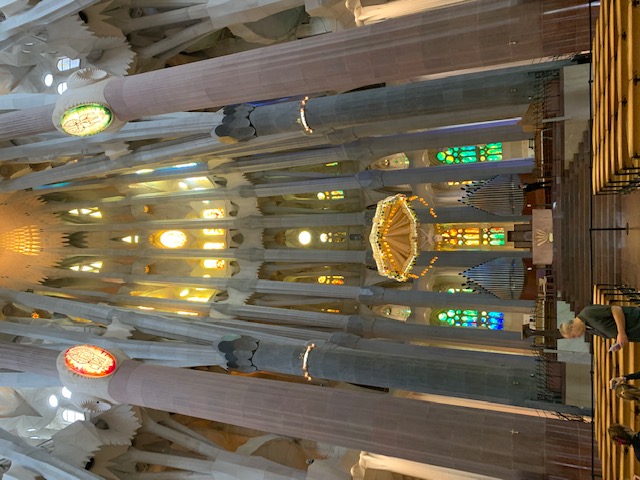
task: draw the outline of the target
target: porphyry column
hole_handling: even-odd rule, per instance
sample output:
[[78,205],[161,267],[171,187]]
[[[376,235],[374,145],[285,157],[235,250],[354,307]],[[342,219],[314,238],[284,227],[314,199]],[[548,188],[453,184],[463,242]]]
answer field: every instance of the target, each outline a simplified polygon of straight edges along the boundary
[[[319,133],[337,129],[419,115],[432,115],[455,111],[460,112],[488,106],[492,107],[528,103],[533,93],[533,78],[526,70],[518,69],[514,71],[506,70],[427,81],[383,88],[372,89],[337,95],[256,107],[232,108],[225,109],[225,122],[215,129],[218,136],[230,136],[240,140],[246,139],[239,134],[244,130],[234,128],[240,118],[247,118],[255,131],[255,136],[263,136],[306,129],[308,133]],[[433,126],[428,124],[422,128]]]
[[[365,27],[328,34],[157,71],[108,80],[104,92],[105,100],[116,117],[124,121],[176,111],[197,110],[210,107],[331,90],[348,90],[375,83],[405,80],[423,75],[450,71],[453,66],[459,70],[507,63],[581,51],[590,48],[589,37],[576,39],[569,47],[560,42],[546,42],[541,27],[542,1],[514,3],[508,0],[479,0],[451,8],[416,14]],[[27,114],[34,115],[33,111],[18,112],[0,115],[0,140],[54,130],[53,121],[48,126],[39,122],[14,128],[14,124]],[[554,31],[573,27],[576,17],[559,17],[554,24]],[[51,112],[50,108],[35,111],[36,118]],[[449,28],[452,22],[464,27],[455,29]]]
[[[564,438],[564,445],[574,446],[576,450],[585,448],[584,440],[592,437],[579,432],[581,424],[517,414],[468,408],[400,398],[368,392],[352,391],[160,366],[145,365],[131,360],[124,360],[109,379],[106,393],[118,402],[184,414],[284,435],[330,443],[436,465],[451,467],[507,480],[524,478],[543,479],[546,472],[553,472],[555,462],[546,462],[547,458],[559,459],[547,445],[547,438]],[[55,365],[56,352],[32,346],[3,343],[0,349],[0,367],[53,375],[58,375]],[[572,463],[565,468],[576,468]]]
[[[267,380],[146,365],[126,360],[110,381],[109,395],[122,402],[204,418],[294,437],[301,437],[443,466],[457,465],[468,471],[509,479],[521,478],[522,471],[545,473],[545,436],[550,425],[559,422],[547,419],[409,400],[366,392],[356,392]],[[501,457],[509,457],[509,462],[496,461],[491,451],[494,447],[499,449]],[[465,451],[464,459],[459,458],[459,451]],[[540,475],[527,478],[545,478]]]

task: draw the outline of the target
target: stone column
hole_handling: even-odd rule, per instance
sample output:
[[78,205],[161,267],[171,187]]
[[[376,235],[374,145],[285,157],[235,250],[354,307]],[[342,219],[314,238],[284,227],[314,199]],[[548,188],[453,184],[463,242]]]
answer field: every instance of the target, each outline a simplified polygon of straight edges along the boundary
[[[452,305],[477,309],[507,309],[514,312],[530,313],[534,301],[524,300],[503,300],[491,295],[462,293],[458,294],[389,289],[373,286],[363,287],[341,286],[235,278],[172,277],[171,279],[158,275],[138,275],[120,274],[116,275],[102,274],[102,278],[111,278],[120,281],[124,280],[145,285],[167,285],[191,287],[202,287],[226,290],[230,288],[246,293],[258,293],[356,300],[366,305],[378,305],[391,304],[418,307],[436,307],[443,308]],[[96,274],[77,272],[76,277],[96,278]]]
[[384,187],[408,184],[434,183],[446,181],[461,181],[486,179],[501,174],[530,173],[533,168],[533,158],[524,158],[498,162],[489,162],[459,165],[446,165],[433,167],[413,168],[398,170],[366,170],[352,176],[340,176],[309,180],[298,182],[275,183],[241,187],[237,190],[232,192],[219,189],[204,192],[208,198],[224,198],[235,195],[246,198],[254,196],[260,198],[279,195],[315,192],[336,189],[344,190],[365,188],[374,189],[379,189]]
[[[525,140],[530,136],[517,124],[518,120],[513,119],[469,126],[438,128],[418,133],[363,138],[340,146],[278,154],[262,155],[256,158],[244,158],[221,165],[213,173],[254,172],[352,160],[364,162],[372,161],[390,154],[407,151],[435,148],[451,145],[482,144],[497,141],[508,141]],[[388,133],[372,124],[370,133],[380,135]],[[413,129],[429,128],[428,122],[416,122]],[[340,136],[342,132],[334,132],[329,136]],[[441,125],[439,118],[435,126]],[[345,135],[350,135],[349,131],[345,131]],[[389,122],[389,128],[394,125]]]
[[49,23],[53,23],[65,17],[76,14],[80,11],[95,4],[97,0],[61,0],[53,4],[48,3],[46,4],[38,3],[15,14],[3,21],[3,27],[0,33],[0,51],[4,51],[13,46],[15,40],[30,29],[38,30],[38,28]]
[[[497,124],[505,119],[511,119],[520,118],[528,109],[528,103],[519,105],[493,106],[465,110],[463,114],[457,111],[453,112],[447,111],[435,114],[412,116],[394,120],[360,125],[333,132],[326,135],[329,139],[344,138],[360,138],[374,136],[395,134],[426,129],[436,129],[432,134],[441,134],[438,144],[431,148],[454,145],[462,145],[466,142],[475,143],[488,143],[502,139],[503,141],[522,140],[525,134],[522,130],[509,129],[505,127],[494,130],[491,126],[485,126],[484,123],[493,122]],[[457,125],[461,120],[461,115],[463,115],[465,123],[475,124],[462,127],[470,135],[468,140],[460,138],[461,132],[455,127],[442,127],[446,125]],[[527,139],[532,137],[529,133]]]
[[500,223],[506,222],[525,223],[531,221],[531,215],[516,214],[507,216],[497,215],[469,206],[460,204],[459,206],[433,207],[438,217],[434,218],[425,208],[421,208],[419,204],[415,210],[420,223],[428,224],[445,223],[489,223],[493,222]]
[[531,251],[517,250],[476,251],[466,250],[461,250],[457,251],[421,251],[415,263],[416,267],[431,265],[432,258],[437,257],[437,261],[433,264],[435,268],[442,267],[457,267],[466,268],[473,267],[497,258],[507,257],[524,258],[531,258],[532,254]]
[[[227,259],[236,259],[254,262],[283,262],[290,263],[294,262],[309,263],[364,263],[367,251],[332,250],[318,250],[287,248],[279,249],[234,248],[217,250],[213,253],[209,252],[216,258]],[[49,252],[69,256],[75,255],[105,257],[128,257],[160,259],[201,259],[203,255],[203,249],[177,249],[173,250],[156,248],[129,250],[125,249],[87,249],[61,248]]]
[[[176,8],[160,13],[156,13],[135,18],[131,18],[122,26],[123,33],[128,34],[137,30],[167,26],[177,23],[191,22],[197,20],[208,18],[207,6],[205,2],[200,4],[181,8]],[[211,31],[218,29],[212,26]],[[222,28],[229,24],[225,24]]]
[[23,467],[32,475],[36,472],[44,478],[52,480],[66,480],[70,479],[85,480],[101,480],[102,478],[82,468],[75,467],[60,459],[43,449],[30,445],[21,438],[0,428],[0,456],[18,465]]
[[[333,333],[328,341],[337,345],[354,349],[354,350],[376,352],[380,354],[407,356],[446,362],[451,361],[454,368],[461,365],[473,365],[481,367],[493,368],[498,364],[510,368],[532,371],[535,365],[535,359],[533,355],[506,353],[496,351],[466,350],[444,346],[435,346],[418,344],[402,343],[392,340],[363,338],[353,334]],[[529,342],[522,341],[522,349],[529,348]],[[416,340],[427,344],[431,339],[424,339]],[[434,384],[433,388],[440,388]],[[453,327],[440,327],[444,329]],[[419,326],[414,324],[409,325]]]
[[[457,46],[467,44],[465,56],[472,63],[487,64],[487,57],[479,50],[487,45],[488,40],[500,35],[501,50],[493,46],[491,62],[500,63],[497,59],[506,54],[513,62],[522,42],[530,42],[524,57],[531,58],[531,47],[540,41],[541,32],[532,27],[539,12],[539,6],[515,6],[510,2],[480,1],[457,7],[455,15],[466,22],[464,31],[439,28],[449,24],[451,17],[441,11],[420,13],[360,29],[342,31],[173,68],[109,81],[105,93],[107,101],[114,109],[118,118],[128,120],[151,115],[156,109],[165,112],[199,109],[209,106],[240,103],[245,100],[256,100],[289,96],[329,90],[346,90],[369,84],[405,79],[445,70],[445,65],[440,60],[442,52],[450,50],[452,39]],[[526,15],[527,29],[517,30],[521,42],[509,44],[520,15]],[[148,102],[145,93],[153,90],[155,98],[164,98],[163,102]],[[496,23],[502,12],[507,17]],[[494,20],[489,26],[485,24],[489,17]],[[485,41],[473,45],[481,36]],[[450,70],[451,62],[446,62],[446,70]],[[436,55],[432,55],[437,48],[443,49]],[[400,59],[403,68],[397,68]]]
[[507,309],[514,312],[530,313],[534,305],[534,300],[503,300],[490,295],[460,293],[462,294],[455,294],[436,292],[427,292],[385,289],[381,291],[376,290],[375,287],[361,288],[359,299],[362,303],[370,305],[385,304],[415,306],[422,306],[434,308],[445,308],[451,305],[456,305],[480,310],[485,309]]
[[11,93],[0,96],[0,112],[3,113],[9,111],[26,109],[48,105],[54,105],[58,97],[56,94],[45,94],[41,93],[37,94],[31,93]]
[[23,388],[36,388],[59,387],[63,386],[57,377],[40,375],[32,373],[14,372],[0,372],[0,386],[18,389]]
[[[508,480],[527,478],[542,480],[547,471],[555,471],[544,459],[550,452],[547,446],[547,435],[557,440],[560,432],[570,436],[571,441],[564,444],[579,449],[579,438],[592,438],[576,431],[581,424],[502,412],[468,408],[400,398],[360,391],[350,391],[168,367],[146,365],[127,359],[112,376],[107,387],[109,396],[119,402],[198,417],[278,434],[324,442],[440,466],[449,467]],[[35,347],[6,343],[0,349],[0,368],[12,368],[21,363],[22,370],[57,376],[54,365],[57,353]],[[3,457],[11,458],[11,447],[1,453]]]
[[5,334],[22,336],[30,338],[43,340],[50,343],[55,342],[70,346],[80,343],[89,342],[107,349],[116,348],[123,350],[129,357],[158,363],[169,362],[175,366],[187,367],[217,365],[225,362],[222,356],[215,350],[206,346],[181,343],[173,343],[169,344],[155,341],[125,340],[110,337],[108,332],[104,337],[96,336],[89,336],[83,333],[64,331],[51,328],[40,328],[32,326],[5,321],[0,323],[0,332]]
[[[160,465],[179,470],[180,474],[171,478],[175,480],[182,479],[202,478],[232,480],[243,480],[259,478],[266,480],[305,480],[306,472],[275,463],[261,457],[236,454],[222,450],[216,456],[216,461],[198,459],[188,455],[183,455],[146,451],[130,448],[127,452],[130,459],[143,464]],[[154,477],[160,480],[167,480],[161,473],[155,473]],[[135,479],[136,474],[126,476]],[[199,477],[198,473],[204,475]]]
[[213,0],[204,3],[145,16],[131,19],[126,25],[124,30],[125,34],[138,30],[181,23],[209,17],[212,25],[211,30],[217,30],[240,23],[254,22],[278,12],[304,5],[304,0],[259,0],[248,3],[242,3],[231,0]]
[[[364,287],[311,284],[265,280],[261,280],[239,283],[230,279],[228,285],[239,290],[263,293],[297,295],[326,298],[354,299],[366,305],[394,304],[398,305],[432,307],[447,307],[455,305],[477,309],[508,309],[515,312],[529,313],[534,303],[528,300],[502,300],[491,295],[460,293],[455,294],[436,292],[426,292],[411,290],[401,290],[370,286]],[[195,279],[195,281],[213,279]]]
[[469,328],[460,328],[446,327],[434,325],[422,325],[422,329],[428,334],[431,340],[441,342],[448,344],[455,344],[462,346],[476,345],[479,349],[485,346],[493,348],[508,348],[521,350],[530,348],[531,340],[522,340],[521,332],[495,331],[483,329]]
[[[283,325],[291,325],[300,327],[329,329],[335,332],[343,332],[367,339],[387,339],[405,342],[420,342],[442,339],[433,328],[448,329],[450,334],[455,335],[455,330],[447,327],[436,327],[429,325],[408,323],[383,317],[360,315],[346,315],[281,308],[253,305],[240,305],[236,306],[224,305],[212,305],[212,311],[245,319],[254,320],[264,323]],[[394,354],[411,355],[405,344],[394,344],[403,347]],[[530,341],[521,341],[518,348],[528,348]],[[491,332],[493,336],[500,336],[503,332]],[[372,346],[380,342],[371,342]],[[216,316],[213,312],[211,316]]]
[[476,473],[463,472],[459,470],[446,468],[423,464],[393,457],[386,456],[368,452],[361,452],[359,463],[355,468],[353,480],[364,480],[367,470],[371,469],[392,472],[403,476],[406,475],[412,478],[448,478],[458,480],[496,480],[495,477],[480,476]]
[[[109,80],[104,93],[106,100],[117,117],[125,121],[160,114],[331,90],[348,90],[375,83],[399,81],[419,76],[449,71],[453,68],[466,69],[522,61],[589,49],[589,40],[581,38],[569,48],[559,42],[543,43],[541,2],[536,1],[513,4],[510,0],[479,0],[451,8],[415,14],[361,28],[342,31],[157,71]],[[54,123],[47,124],[41,118],[52,110],[39,108],[32,111],[13,112],[0,115],[1,140],[51,131]],[[575,24],[576,17],[559,17],[553,27],[560,31]],[[29,114],[35,121],[15,125]],[[462,28],[450,29],[452,20]],[[584,11],[585,20],[589,12]]]
[[534,163],[532,157],[498,162],[487,162],[465,165],[461,168],[457,165],[420,168],[413,168],[400,170],[376,171],[369,170],[356,174],[361,184],[370,188],[377,188],[396,185],[430,183],[484,179],[503,174],[531,173]]
[[[429,347],[416,347],[421,355],[404,355],[406,349],[382,350],[371,344],[366,348],[354,351],[351,344],[360,340],[352,334],[344,338],[344,348],[330,343],[317,343],[317,348],[310,348],[299,341],[275,342],[256,333],[257,341],[245,336],[226,339],[215,324],[206,327],[182,325],[184,333],[199,340],[212,341],[227,357],[229,367],[248,371],[261,370],[296,375],[306,375],[338,381],[429,393],[452,394],[483,400],[489,399],[520,405],[534,396],[536,390],[530,383],[533,366],[496,361],[484,363],[478,359],[472,361],[456,352],[442,350],[430,353]],[[165,345],[129,340],[124,341],[96,337],[89,341],[104,348],[120,348],[134,358],[146,358],[156,362],[171,359],[174,366],[191,366],[224,364],[225,360],[215,349],[197,345]],[[2,332],[72,344],[88,341],[83,335],[46,329],[42,331],[27,326],[5,322],[0,328]],[[155,325],[154,330],[161,335],[163,331],[177,332],[179,322],[174,322],[157,315],[134,313],[107,307],[102,309],[104,315],[118,315],[122,323],[141,325]],[[392,333],[391,338],[404,339],[405,335],[392,334],[405,330],[405,334],[420,334],[424,329],[417,325],[406,325],[396,321],[397,328],[391,328],[382,318],[377,333],[375,322],[364,322],[354,318],[347,320],[345,330],[361,334],[368,331],[374,334]],[[58,300],[59,309],[72,312],[79,302]],[[493,385],[500,385],[500,393],[486,394],[486,385],[489,378]],[[463,372],[476,369],[472,382]],[[265,316],[276,309],[257,307]],[[37,295],[25,294],[32,302]],[[445,381],[447,371],[452,381]],[[237,359],[246,359],[241,365]],[[255,335],[249,330],[248,335]]]
[[[441,349],[437,352],[431,352],[429,347],[422,347],[425,355],[411,356],[388,353],[369,344],[370,349],[350,349],[352,340],[357,344],[360,340],[355,336],[347,335],[344,343],[348,348],[329,343],[307,346],[275,344],[264,340],[260,341],[250,360],[253,369],[335,380],[344,382],[410,391],[453,396],[523,406],[536,396],[535,362],[531,358],[528,363],[499,361],[500,355],[475,353],[468,355],[457,355],[457,351]],[[220,349],[226,352],[233,351],[232,360],[239,363],[244,356],[247,341],[238,341],[238,350],[232,350],[233,342],[221,342]]]
[[236,155],[248,155],[274,151],[313,146],[323,143],[322,138],[306,137],[302,134],[291,134],[281,136],[267,137],[264,142],[255,141],[250,144],[240,144],[230,145],[222,144],[217,138],[213,138],[209,135],[189,141],[160,143],[114,159],[104,156],[95,158],[85,159],[81,162],[69,163],[53,169],[37,172],[10,180],[3,181],[0,185],[0,191],[4,192],[38,187],[44,185],[104,174],[110,175],[135,168],[143,168],[180,156],[203,154]]
[[94,158],[85,159],[81,162],[73,163],[68,163],[57,168],[36,172],[0,183],[0,192],[7,192],[35,187],[79,178],[88,177],[104,174],[113,174],[124,169],[129,169],[133,167],[142,167],[149,163],[167,160],[179,155],[193,155],[210,152],[220,145],[218,140],[207,136],[193,141],[173,143],[166,145],[162,143],[156,144],[151,148],[128,155],[123,156],[113,160],[105,156]]
[[[260,216],[249,216],[240,218],[206,219],[180,219],[140,221],[123,223],[113,223],[108,225],[111,231],[122,230],[129,230],[133,227],[137,229],[155,229],[226,228],[250,229],[271,228],[289,228],[346,225],[364,225],[365,221],[363,212],[355,212],[353,213],[342,213],[315,215],[284,215]],[[104,225],[98,224],[84,224],[48,226],[48,231],[69,231],[80,230],[89,232],[94,231],[104,231]],[[219,198],[228,198],[221,195]]]
[[[533,91],[533,79],[527,71],[515,71],[502,70],[489,73],[474,74],[389,87],[373,89],[339,95],[311,98],[304,102],[288,102],[258,107],[248,112],[248,118],[257,136],[303,130],[302,115],[305,123],[315,134],[343,128],[414,116],[433,115],[446,112],[459,112],[489,106],[521,105],[529,102]],[[240,115],[247,116],[246,110],[231,110],[226,115],[228,123]]]
[[[160,117],[142,122],[130,123],[126,125],[118,132],[109,135],[109,141],[134,141],[183,136],[208,135],[216,124],[223,118],[221,114],[206,112],[190,112],[171,115],[170,118]],[[8,147],[0,148],[0,160],[13,160],[26,157],[30,160],[57,154],[69,156],[74,154],[104,152],[105,138],[91,136],[89,137],[65,137]]]
[[[109,395],[119,401],[161,410],[165,410],[290,436],[337,444],[366,451],[372,451],[425,463],[461,469],[507,480],[521,478],[526,471],[531,479],[541,480],[546,469],[544,439],[548,426],[560,422],[542,418],[401,399],[367,392],[355,392],[259,379],[145,365],[127,360],[113,376],[109,386]],[[498,462],[493,451],[500,453]]]

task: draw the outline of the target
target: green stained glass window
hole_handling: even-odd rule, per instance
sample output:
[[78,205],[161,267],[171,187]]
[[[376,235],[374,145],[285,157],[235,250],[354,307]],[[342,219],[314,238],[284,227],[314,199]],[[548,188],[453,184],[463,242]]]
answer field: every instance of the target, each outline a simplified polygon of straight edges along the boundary
[[502,144],[501,142],[470,146],[465,146],[449,147],[439,150],[436,155],[438,161],[445,164],[460,164],[481,162],[496,161],[502,160]]
[[70,135],[77,136],[87,136],[96,134],[102,132],[111,124],[113,117],[111,110],[107,107],[103,105],[95,103],[90,103],[77,106],[69,109],[62,116],[60,120],[60,124],[63,131]]
[[445,291],[448,293],[473,293],[474,291],[473,289],[469,288],[449,288]]

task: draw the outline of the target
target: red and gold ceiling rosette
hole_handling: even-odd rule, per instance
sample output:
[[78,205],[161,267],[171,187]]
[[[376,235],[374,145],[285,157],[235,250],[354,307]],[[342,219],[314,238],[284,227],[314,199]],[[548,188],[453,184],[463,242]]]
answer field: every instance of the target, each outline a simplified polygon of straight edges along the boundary
[[64,352],[64,361],[67,368],[74,373],[84,377],[93,378],[99,378],[111,375],[115,370],[117,366],[117,361],[114,355],[98,346],[88,345],[77,345],[70,348]]

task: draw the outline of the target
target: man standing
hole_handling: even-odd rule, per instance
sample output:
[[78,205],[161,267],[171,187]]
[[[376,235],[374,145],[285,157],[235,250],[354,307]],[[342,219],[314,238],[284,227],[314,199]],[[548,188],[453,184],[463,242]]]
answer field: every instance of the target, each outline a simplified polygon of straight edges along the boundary
[[626,307],[603,305],[593,305],[584,308],[574,319],[560,325],[559,329],[561,334],[565,338],[576,338],[584,334],[587,330],[596,335],[616,340],[620,347],[626,345],[629,341],[636,342],[640,341],[640,307]]

